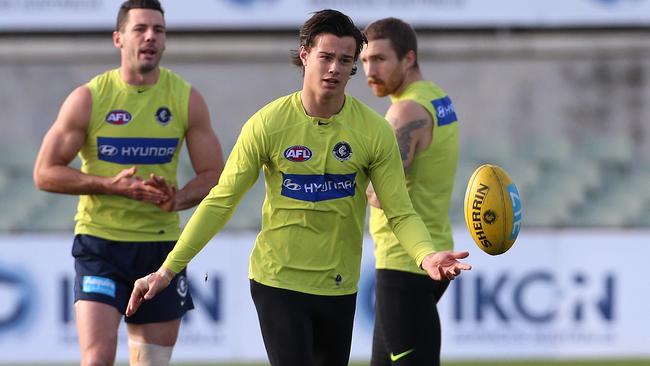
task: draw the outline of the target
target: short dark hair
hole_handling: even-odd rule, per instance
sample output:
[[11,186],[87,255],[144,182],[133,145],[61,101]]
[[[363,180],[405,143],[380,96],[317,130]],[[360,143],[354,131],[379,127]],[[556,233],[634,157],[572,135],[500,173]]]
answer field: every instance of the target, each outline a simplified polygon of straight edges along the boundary
[[123,28],[128,19],[128,12],[133,9],[149,9],[159,11],[164,17],[164,11],[159,1],[157,0],[128,0],[123,2],[118,12],[116,26],[116,31],[122,31]]
[[367,26],[364,30],[364,34],[369,41],[384,39],[388,39],[399,60],[402,60],[409,51],[413,51],[416,56],[414,67],[418,68],[417,57],[417,37],[413,28],[407,23],[398,18],[390,17],[375,21]]
[[[312,17],[303,24],[299,31],[299,45],[309,51],[314,44],[314,41],[317,36],[324,33],[334,35],[338,37],[352,36],[356,42],[356,48],[354,56],[354,61],[356,62],[363,47],[368,42],[363,34],[354,24],[351,18],[339,11],[330,9],[325,9],[313,13]],[[291,53],[292,63],[297,66],[304,68],[300,56],[300,50],[293,50]],[[353,68],[352,75],[356,74],[356,64]]]

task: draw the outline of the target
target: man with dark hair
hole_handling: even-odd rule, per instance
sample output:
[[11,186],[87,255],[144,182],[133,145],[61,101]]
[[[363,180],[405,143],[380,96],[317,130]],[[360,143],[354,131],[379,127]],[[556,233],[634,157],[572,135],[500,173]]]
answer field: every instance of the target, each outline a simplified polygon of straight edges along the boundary
[[137,280],[126,313],[133,314],[144,301],[154,298],[225,224],[245,191],[251,187],[263,168],[267,190],[262,210],[262,226],[250,258],[249,274],[251,294],[255,304],[268,357],[272,366],[344,366],[348,364],[359,274],[366,205],[365,191],[369,181],[374,183],[378,194],[385,202],[385,208],[393,229],[415,259],[435,279],[452,279],[471,266],[457,261],[469,253],[435,253],[427,230],[412,208],[405,185],[395,136],[387,122],[363,103],[344,93],[365,39],[347,16],[335,10],[323,10],[315,13],[300,29],[300,48],[294,55],[294,62],[301,67],[304,75],[302,90],[275,100],[258,111],[246,122],[218,183],[199,206],[181,235],[179,243],[158,271]]
[[[180,234],[178,211],[197,205],[216,183],[223,167],[223,159],[219,142],[212,128],[208,109],[201,95],[179,76],[159,65],[165,46],[166,31],[163,11],[158,0],[132,0],[122,3],[112,41],[121,53],[121,67],[99,75],[73,91],[64,102],[56,120],[44,138],[34,169],[35,184],[40,189],[52,192],[80,195],[72,253],[75,259],[75,310],[82,365],[114,365],[118,328],[135,280],[157,269],[174,246]],[[138,315],[126,317],[131,365],[167,365],[176,340],[182,315],[193,307],[184,269],[157,300],[146,305]],[[176,172],[182,141],[186,140],[190,157],[196,176],[177,192]],[[81,171],[68,165],[78,153],[82,161]]]
[[[444,91],[434,83],[423,80],[417,61],[417,37],[410,25],[396,18],[387,18],[369,24],[364,31],[369,43],[360,55],[368,83],[378,97],[390,96],[392,103],[385,116],[394,129],[399,146],[409,194],[416,212],[426,225],[436,251],[442,253],[453,249],[452,230],[448,214],[458,158],[458,124],[453,105]],[[375,245],[376,273],[376,313],[371,366],[396,365],[439,365],[441,334],[437,303],[449,285],[447,277],[432,282],[423,270],[414,264],[403,240],[393,234],[385,202],[382,197],[375,194],[370,186],[368,197],[371,206],[370,229]]]

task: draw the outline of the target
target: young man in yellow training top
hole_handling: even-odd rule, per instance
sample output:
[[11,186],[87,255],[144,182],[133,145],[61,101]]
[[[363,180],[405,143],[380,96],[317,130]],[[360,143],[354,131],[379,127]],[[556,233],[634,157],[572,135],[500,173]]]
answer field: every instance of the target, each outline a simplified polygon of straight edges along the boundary
[[262,226],[250,258],[249,274],[252,298],[255,304],[268,357],[272,366],[344,366],[348,364],[359,273],[366,206],[365,188],[372,181],[380,198],[385,202],[386,213],[394,231],[411,254],[417,266],[421,265],[435,279],[452,279],[471,266],[457,261],[469,253],[435,253],[427,230],[412,208],[406,188],[397,144],[391,128],[384,119],[358,100],[345,94],[346,84],[355,71],[355,63],[366,40],[346,15],[334,10],[322,10],[314,14],[300,29],[300,48],[294,55],[294,63],[302,69],[304,78],[302,90],[273,101],[254,114],[244,126],[218,184],[202,202],[184,230],[177,246],[170,254],[159,270],[136,282],[127,313],[132,314],[165,287],[225,224],[243,195],[254,183],[262,168],[267,189],[262,211]]
[[[416,212],[423,220],[432,239],[435,251],[442,253],[453,249],[452,229],[448,214],[458,158],[458,123],[452,102],[443,90],[432,82],[423,80],[418,64],[416,35],[410,25],[396,18],[386,18],[369,24],[364,31],[369,43],[360,54],[368,84],[378,97],[389,96],[392,103],[385,115],[397,135],[408,192]],[[402,239],[394,235],[388,217],[386,203],[381,195],[376,195],[370,186],[368,196],[371,207],[369,228],[375,244],[376,276],[375,324],[371,366],[396,365],[405,366],[440,365],[441,332],[437,304],[449,284],[449,277],[431,281],[422,269],[415,265]]]
[[[114,365],[118,328],[136,279],[157,269],[172,249],[180,234],[178,211],[199,203],[216,183],[223,167],[223,159],[219,142],[212,129],[208,109],[201,95],[179,76],[159,65],[165,46],[166,32],[163,8],[157,0],[128,0],[119,9],[113,40],[121,55],[121,67],[99,75],[73,91],[64,102],[55,122],[44,138],[34,169],[34,179],[38,188],[53,192],[80,195],[72,253],[75,259],[75,315],[81,353],[81,365]],[[178,334],[181,316],[193,307],[184,270],[169,287],[137,314],[126,318],[128,333],[131,365],[167,365]],[[180,189],[176,190],[177,159],[185,139],[196,176]],[[82,161],[81,171],[68,165],[78,153]]]

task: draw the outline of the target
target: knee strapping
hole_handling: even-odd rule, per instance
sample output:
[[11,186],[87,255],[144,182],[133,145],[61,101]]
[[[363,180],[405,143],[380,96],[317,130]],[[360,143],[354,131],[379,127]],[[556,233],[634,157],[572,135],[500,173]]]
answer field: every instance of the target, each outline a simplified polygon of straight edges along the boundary
[[129,340],[130,366],[168,366],[172,355],[173,346],[165,346],[150,344]]

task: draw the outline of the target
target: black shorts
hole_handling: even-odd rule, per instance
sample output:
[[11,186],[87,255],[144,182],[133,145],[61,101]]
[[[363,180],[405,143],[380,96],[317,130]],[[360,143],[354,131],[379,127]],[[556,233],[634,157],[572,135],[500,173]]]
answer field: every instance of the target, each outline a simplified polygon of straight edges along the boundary
[[421,275],[395,270],[376,270],[375,308],[375,322],[371,366],[383,366],[396,365],[403,366],[440,365],[441,328],[437,308],[437,304],[449,285],[450,281],[434,281],[426,275]]
[[252,297],[256,307],[262,334],[269,361],[272,366],[348,366],[356,301],[356,294],[336,296],[315,295],[267,286],[251,280],[250,285]]
[[[75,282],[74,287],[75,301],[82,300],[96,301],[113,306],[121,313],[125,312],[135,280],[156,271],[164,261],[168,253],[173,249],[175,242],[120,242],[108,240],[88,235],[79,234],[75,236],[72,250],[72,254],[75,259]],[[145,301],[134,315],[124,319],[129,323],[148,323],[168,321],[180,318],[186,312],[194,308],[192,299],[189,291],[185,268],[179,274],[175,276],[168,287],[151,300]]]

